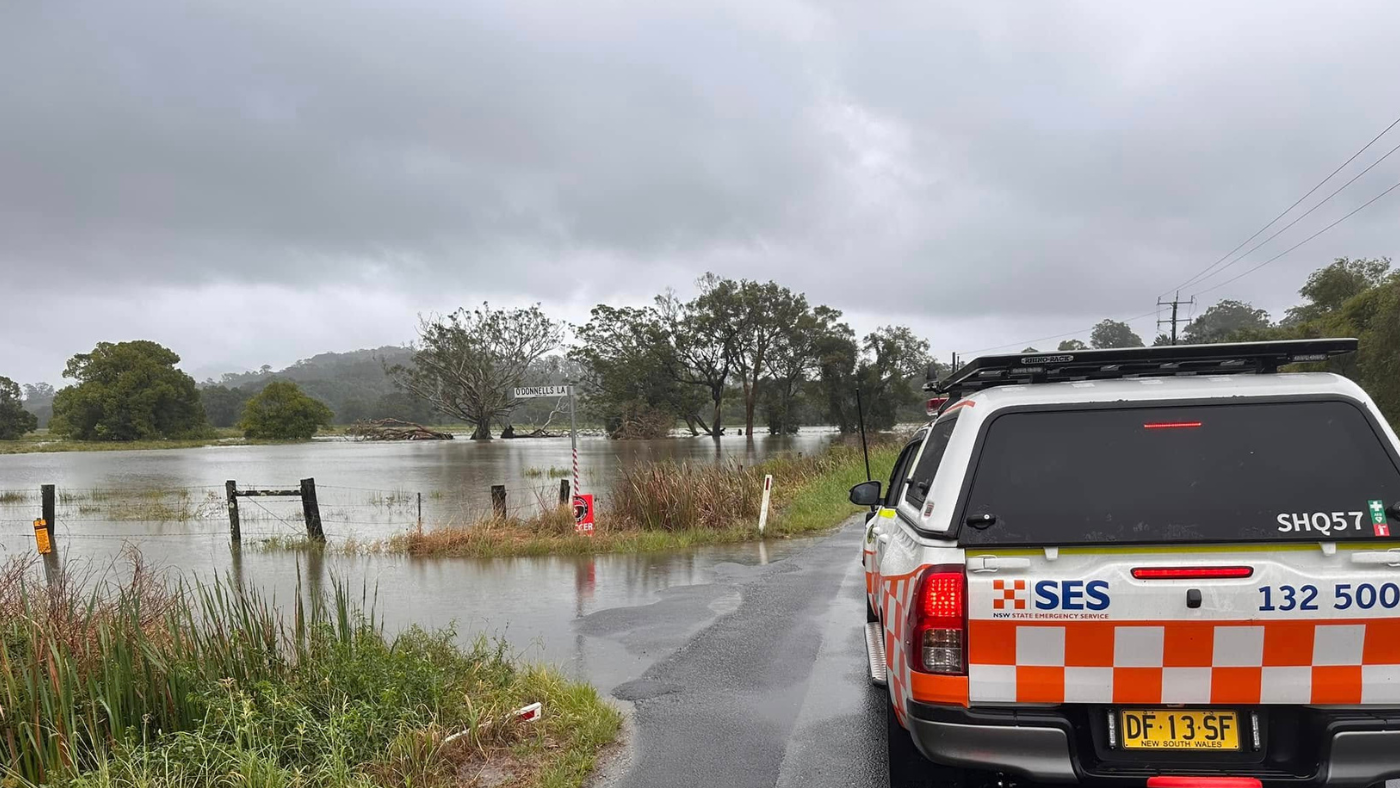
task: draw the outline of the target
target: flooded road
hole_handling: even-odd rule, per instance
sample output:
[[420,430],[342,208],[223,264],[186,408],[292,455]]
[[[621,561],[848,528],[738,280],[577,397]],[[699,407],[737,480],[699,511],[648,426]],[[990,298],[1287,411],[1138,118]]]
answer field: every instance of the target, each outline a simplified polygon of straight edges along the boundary
[[[454,627],[464,643],[480,635],[503,638],[524,658],[554,664],[633,709],[634,734],[625,758],[607,779],[620,786],[885,786],[884,696],[868,686],[865,670],[858,519],[831,536],[644,554],[491,559],[426,558],[335,550],[336,542],[385,535],[407,524],[407,513],[387,525],[376,511],[404,512],[405,502],[366,502],[392,485],[441,485],[556,461],[568,451],[566,441],[554,448],[540,441],[518,444],[329,444],[159,452],[0,456],[0,491],[69,478],[86,485],[201,483],[209,486],[210,506],[200,517],[166,522],[105,517],[77,494],[60,500],[58,541],[65,564],[80,574],[123,573],[133,548],[170,580],[207,581],[222,575],[271,595],[285,608],[299,594],[326,594],[337,581],[364,595],[388,629]],[[281,476],[316,475],[332,549],[324,552],[259,548],[259,537],[302,532],[296,503],[265,501],[265,515],[244,521],[245,545],[231,548],[218,479],[247,472],[251,481],[286,483]],[[663,446],[588,440],[582,443],[598,477],[642,457],[672,456],[699,461],[819,449],[828,436],[819,434],[767,441],[672,441]],[[32,501],[0,499],[0,558],[33,555]],[[442,495],[425,499],[445,506]]]

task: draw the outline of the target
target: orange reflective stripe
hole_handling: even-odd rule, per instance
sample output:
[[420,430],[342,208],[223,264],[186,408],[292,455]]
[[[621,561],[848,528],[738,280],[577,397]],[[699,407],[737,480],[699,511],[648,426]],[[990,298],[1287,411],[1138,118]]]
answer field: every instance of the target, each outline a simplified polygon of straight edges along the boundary
[[923,702],[968,706],[968,678],[964,676],[946,676],[910,671],[909,687],[911,698]]

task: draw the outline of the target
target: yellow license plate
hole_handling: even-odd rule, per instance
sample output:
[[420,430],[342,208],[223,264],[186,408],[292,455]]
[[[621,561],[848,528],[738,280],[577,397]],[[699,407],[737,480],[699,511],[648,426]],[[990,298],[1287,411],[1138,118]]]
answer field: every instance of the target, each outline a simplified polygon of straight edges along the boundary
[[1238,716],[1234,711],[1122,710],[1120,714],[1120,733],[1124,749],[1235,750],[1240,749]]

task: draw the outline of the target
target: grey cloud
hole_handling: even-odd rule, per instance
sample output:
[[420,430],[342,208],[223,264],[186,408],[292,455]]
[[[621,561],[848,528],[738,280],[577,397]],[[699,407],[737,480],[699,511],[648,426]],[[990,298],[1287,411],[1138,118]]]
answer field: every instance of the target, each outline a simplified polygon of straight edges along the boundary
[[[388,292],[405,305],[441,308],[449,301],[544,299],[577,320],[592,301],[639,301],[666,285],[683,288],[703,270],[780,280],[873,323],[901,319],[927,328],[939,353],[1061,332],[1148,310],[1158,294],[1216,259],[1294,199],[1398,114],[1388,101],[1400,9],[1388,3],[1315,4],[1101,3],[854,4],[843,2],[363,2],[20,2],[0,7],[0,269],[41,273],[10,278],[15,294],[84,292],[112,297],[155,284],[206,304],[208,294],[260,282],[323,299],[326,283]],[[1261,273],[1209,295],[1245,297],[1280,314],[1307,272],[1335,256],[1391,254],[1394,207],[1382,202]],[[1400,154],[1233,272],[1291,244],[1397,180]],[[217,337],[248,314],[168,315],[162,325],[196,345],[186,355],[225,353]],[[279,330],[315,353],[327,329],[290,320]],[[24,332],[10,346],[65,357],[38,331]],[[379,314],[382,341],[400,341],[413,323]]]

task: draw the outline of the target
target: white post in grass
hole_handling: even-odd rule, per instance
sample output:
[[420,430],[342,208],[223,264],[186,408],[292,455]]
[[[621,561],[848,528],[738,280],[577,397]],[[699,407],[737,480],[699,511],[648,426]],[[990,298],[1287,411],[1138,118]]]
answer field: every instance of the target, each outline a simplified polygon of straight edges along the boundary
[[765,475],[759,520],[758,525],[758,530],[761,535],[764,531],[769,507],[773,477],[770,475]]

